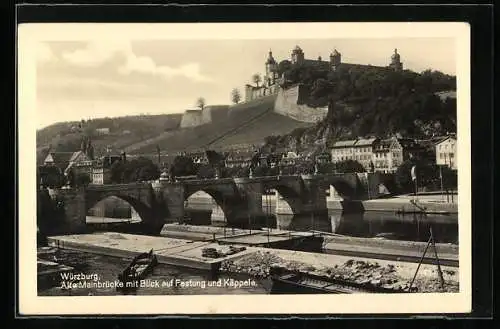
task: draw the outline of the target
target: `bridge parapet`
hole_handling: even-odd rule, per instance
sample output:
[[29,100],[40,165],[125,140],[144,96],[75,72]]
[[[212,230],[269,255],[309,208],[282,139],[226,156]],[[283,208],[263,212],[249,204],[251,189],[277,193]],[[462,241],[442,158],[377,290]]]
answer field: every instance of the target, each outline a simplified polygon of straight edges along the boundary
[[148,182],[143,182],[139,183],[119,184],[89,184],[85,189],[88,191],[116,191],[131,190],[141,188],[148,188],[152,186],[152,184]]

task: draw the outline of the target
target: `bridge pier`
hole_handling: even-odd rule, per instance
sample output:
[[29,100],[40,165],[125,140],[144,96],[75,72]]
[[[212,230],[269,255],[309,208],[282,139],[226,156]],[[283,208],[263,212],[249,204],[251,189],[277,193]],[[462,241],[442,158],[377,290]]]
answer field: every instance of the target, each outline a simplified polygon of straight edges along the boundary
[[228,224],[235,223],[239,226],[247,228],[257,228],[265,226],[269,224],[269,220],[268,215],[264,213],[262,204],[263,184],[259,181],[255,181],[249,178],[235,178],[234,182],[239,193],[241,202],[241,207],[235,211],[232,217],[227,220]]
[[87,232],[86,221],[86,206],[85,191],[82,187],[78,189],[58,189],[49,191],[49,192],[55,211],[53,215],[59,218],[57,222],[61,224],[54,227],[50,227],[49,230],[52,234],[75,234]]
[[328,209],[327,208],[326,192],[323,186],[321,177],[318,177],[314,175],[302,175],[303,186],[302,199],[302,209],[301,214],[322,213],[327,213]]
[[153,209],[154,216],[163,223],[168,223],[177,222],[183,218],[185,213],[184,204],[185,187],[181,183],[160,182],[152,183],[154,193],[155,205]]

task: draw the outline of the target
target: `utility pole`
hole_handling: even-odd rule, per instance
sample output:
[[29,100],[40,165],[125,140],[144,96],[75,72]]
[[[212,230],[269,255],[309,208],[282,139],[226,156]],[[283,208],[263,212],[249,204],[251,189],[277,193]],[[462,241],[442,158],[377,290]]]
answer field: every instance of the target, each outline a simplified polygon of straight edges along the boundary
[[[450,199],[449,201],[449,196],[448,187],[446,190],[446,195],[447,203],[449,203]],[[447,154],[445,153],[443,153],[445,162],[445,166],[447,166]]]
[[439,167],[440,180],[441,186],[441,192],[442,198],[444,201],[444,196],[443,183],[442,168],[441,164]]

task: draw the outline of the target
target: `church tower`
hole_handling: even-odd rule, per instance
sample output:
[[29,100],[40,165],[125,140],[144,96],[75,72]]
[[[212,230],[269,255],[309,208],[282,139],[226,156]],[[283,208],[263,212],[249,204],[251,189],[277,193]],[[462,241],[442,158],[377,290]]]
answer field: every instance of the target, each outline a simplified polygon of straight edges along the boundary
[[395,70],[398,71],[404,70],[403,69],[403,64],[400,60],[400,54],[398,54],[397,49],[394,49],[394,52],[392,56],[391,57],[391,62],[389,66],[390,67]]
[[304,54],[301,48],[298,45],[292,50],[291,59],[292,64],[302,64],[304,61]]
[[87,152],[87,145],[88,145],[85,138],[82,138],[80,150],[81,151],[86,154]]
[[265,64],[265,68],[266,72],[265,81],[266,82],[268,86],[275,84],[277,77],[278,65],[272,54],[272,53],[271,49],[268,54],[268,57]]
[[94,149],[92,144],[91,141],[90,137],[89,137],[86,149],[86,152],[85,152],[87,156],[90,160],[94,160]]

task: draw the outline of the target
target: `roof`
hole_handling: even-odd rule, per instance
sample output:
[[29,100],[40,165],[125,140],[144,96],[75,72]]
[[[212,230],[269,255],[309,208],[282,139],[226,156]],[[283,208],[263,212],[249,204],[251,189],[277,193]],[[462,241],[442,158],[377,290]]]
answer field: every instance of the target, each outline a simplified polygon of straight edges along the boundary
[[250,159],[257,154],[255,151],[232,151],[234,152],[229,152],[229,153],[226,158],[226,159],[230,160],[241,159]]
[[60,164],[64,163],[68,163],[72,157],[74,153],[75,152],[50,152],[45,159],[45,160],[50,156],[54,162],[54,163],[58,163]]
[[354,146],[356,142],[356,140],[347,140],[343,141],[338,141],[334,143],[333,148],[350,147]]
[[356,141],[355,146],[370,146],[378,139],[376,138],[371,138],[365,139],[361,138]]
[[381,139],[374,151],[385,151],[389,150],[390,147],[394,140],[392,139],[383,139],[382,141]]
[[69,162],[73,162],[74,161],[81,155],[82,155],[87,158],[86,154],[82,151],[76,151],[78,152],[74,152],[69,160]]
[[435,144],[439,144],[449,139],[454,139],[456,142],[456,136],[454,135],[447,135],[449,136],[444,136],[438,140],[433,143]]
[[405,148],[412,147],[416,147],[420,146],[415,142],[415,140],[408,138],[398,138],[397,140],[401,146]]

